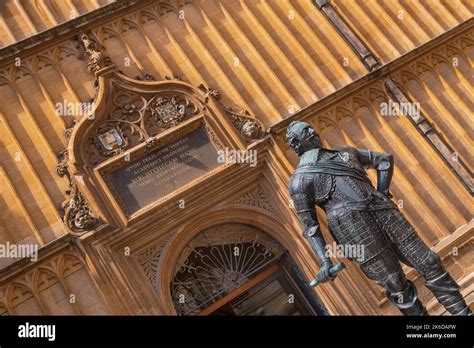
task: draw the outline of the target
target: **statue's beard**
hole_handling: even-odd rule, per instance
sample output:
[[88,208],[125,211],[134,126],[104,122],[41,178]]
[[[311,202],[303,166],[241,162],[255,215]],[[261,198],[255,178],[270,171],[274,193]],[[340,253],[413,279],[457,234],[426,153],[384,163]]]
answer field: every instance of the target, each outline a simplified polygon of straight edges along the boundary
[[317,137],[313,137],[311,138],[306,140],[297,144],[296,144],[292,147],[295,153],[299,156],[303,155],[306,152],[313,149],[321,148],[322,146],[319,138]]

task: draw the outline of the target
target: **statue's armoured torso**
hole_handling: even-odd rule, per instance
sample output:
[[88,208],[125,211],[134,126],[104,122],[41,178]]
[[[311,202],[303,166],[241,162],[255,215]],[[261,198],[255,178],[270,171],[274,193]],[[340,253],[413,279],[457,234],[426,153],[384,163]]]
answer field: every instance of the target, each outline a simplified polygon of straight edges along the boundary
[[[394,229],[402,221],[397,219],[399,213],[393,202],[375,189],[366,174],[365,170],[359,160],[357,150],[350,147],[332,149],[314,149],[304,153],[289,183],[289,188],[297,211],[313,209],[316,204],[326,212],[330,231],[338,243],[348,245],[363,245],[365,253],[358,261],[365,262],[384,252],[388,245],[388,236],[391,232],[390,223]],[[384,226],[378,220],[383,218],[389,224]]]
[[358,158],[357,149],[345,147],[333,150],[315,149],[304,153],[297,168],[290,181],[290,191],[303,193],[301,199],[294,204],[306,204],[300,201],[311,202],[321,207],[329,214],[341,209],[367,211],[394,208],[393,203],[377,191],[370,182],[363,167]]

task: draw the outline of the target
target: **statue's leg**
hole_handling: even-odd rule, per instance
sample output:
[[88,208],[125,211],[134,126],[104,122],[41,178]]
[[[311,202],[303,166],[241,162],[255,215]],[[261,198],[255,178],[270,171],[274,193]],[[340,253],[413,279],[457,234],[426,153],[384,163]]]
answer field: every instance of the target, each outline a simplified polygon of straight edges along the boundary
[[402,314],[411,316],[418,315],[427,315],[426,311],[418,297],[416,288],[412,282],[407,280],[394,251],[387,247],[382,253],[371,259],[361,264],[360,267],[367,277],[373,280],[383,287],[386,295],[390,302],[398,308]]
[[347,246],[349,251],[351,246],[360,246],[361,255],[346,255],[350,260],[357,261],[360,267],[367,277],[374,281],[383,287],[388,298],[404,315],[427,315],[426,311],[417,296],[416,288],[411,282],[407,280],[404,274],[395,251],[391,248],[390,241],[380,229],[373,213],[362,211],[346,211],[340,210],[336,213],[332,213],[328,214],[328,221],[331,232],[338,243]]
[[439,256],[426,245],[403,215],[398,210],[390,210],[383,212],[379,212],[377,215],[381,223],[380,224],[391,240],[394,248],[401,260],[418,271],[425,279],[425,284],[432,292],[441,304],[453,315],[469,315],[471,312],[459,290],[459,286],[453,279],[445,269]]

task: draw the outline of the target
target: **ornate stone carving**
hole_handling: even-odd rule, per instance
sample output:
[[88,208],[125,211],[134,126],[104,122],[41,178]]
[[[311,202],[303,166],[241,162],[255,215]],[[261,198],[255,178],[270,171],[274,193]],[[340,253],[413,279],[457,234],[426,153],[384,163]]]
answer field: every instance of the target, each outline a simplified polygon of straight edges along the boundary
[[78,122],[77,120],[73,120],[70,127],[64,130],[64,137],[65,135],[66,139],[69,139],[73,131],[75,126],[76,126]]
[[155,285],[157,278],[157,269],[159,261],[165,246],[169,239],[170,238],[166,238],[161,240],[153,246],[146,249],[140,253],[135,256],[135,258],[143,269],[145,274],[150,281],[152,285]]
[[63,221],[72,232],[79,233],[90,231],[98,225],[99,221],[93,216],[88,204],[81,193],[78,189],[76,184],[72,183],[66,191],[66,193],[70,198],[63,202],[61,206],[64,212]]
[[262,124],[256,119],[252,117],[248,111],[243,109],[239,110],[235,110],[231,108],[223,107],[226,115],[231,121],[235,128],[244,136],[248,144],[253,141],[263,137],[265,133]]
[[112,65],[111,59],[103,54],[100,50],[97,43],[89,37],[89,35],[84,32],[79,32],[78,39],[80,43],[79,47],[83,49],[83,51],[80,55],[80,58],[88,57],[88,73],[94,74],[101,69],[106,67]]
[[204,92],[205,92],[205,96],[204,103],[208,103],[210,97],[214,98],[216,100],[220,100],[220,94],[217,90],[207,87],[203,84],[201,84],[197,87]]
[[[248,111],[244,109],[236,110],[231,107],[226,107],[220,103],[226,115],[231,121],[234,126],[244,137],[247,143],[250,143],[255,140],[262,138],[265,134],[263,125],[259,122],[256,118],[252,117]],[[221,100],[220,99],[220,94],[217,90],[209,88],[202,84],[200,84],[198,88],[204,92],[205,92],[205,103],[207,103],[211,97],[217,101]]]
[[[15,307],[20,305],[29,299],[34,298],[36,302],[41,296],[41,292],[44,291],[60,281],[60,284],[65,284],[66,278],[82,269],[84,265],[76,251],[72,253],[62,253],[46,260],[40,262],[39,266],[25,272],[21,273],[14,277],[12,282],[8,285],[1,284],[0,289],[0,314],[2,311],[2,306],[8,308],[11,314],[15,314]],[[42,314],[52,314],[44,312]]]
[[234,204],[254,206],[260,208],[269,212],[272,214],[277,215],[275,210],[268,199],[265,194],[262,190],[260,186],[258,186],[253,189],[230,201],[229,204]]
[[70,176],[68,170],[68,150],[66,149],[61,151],[60,151],[58,155],[58,162],[56,167],[56,171],[59,176],[62,177],[66,176],[70,182]]
[[68,169],[68,150],[63,150],[58,155],[58,163],[56,169],[57,174],[61,177],[66,176],[69,182],[68,188],[65,193],[68,197],[61,205],[62,214],[63,221],[72,233],[81,233],[89,231],[93,229],[99,225],[99,220],[93,216],[92,212],[87,202],[75,183],[71,179]]
[[167,75],[163,78],[166,80],[172,80],[183,81],[181,77],[182,76],[169,76]]
[[144,75],[140,76],[136,76],[136,80],[145,81],[156,81],[155,77],[153,75],[146,73]]
[[179,94],[163,94],[151,96],[135,94],[131,94],[127,91],[117,89],[114,94],[113,101],[114,106],[107,119],[98,124],[89,139],[88,153],[92,164],[97,164],[109,157],[114,156],[143,142],[149,142],[151,138],[165,130],[175,126],[181,122],[202,112],[201,108],[186,96]]

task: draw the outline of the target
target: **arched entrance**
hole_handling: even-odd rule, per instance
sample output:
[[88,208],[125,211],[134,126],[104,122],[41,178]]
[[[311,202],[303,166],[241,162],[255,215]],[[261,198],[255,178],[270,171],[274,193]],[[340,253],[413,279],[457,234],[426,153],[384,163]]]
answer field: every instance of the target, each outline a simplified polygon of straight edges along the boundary
[[173,304],[178,315],[225,315],[229,316],[240,315],[322,315],[327,314],[322,304],[312,291],[308,288],[285,249],[280,243],[265,232],[253,226],[239,223],[224,223],[204,229],[191,239],[182,250],[174,269],[174,275],[170,285]]

